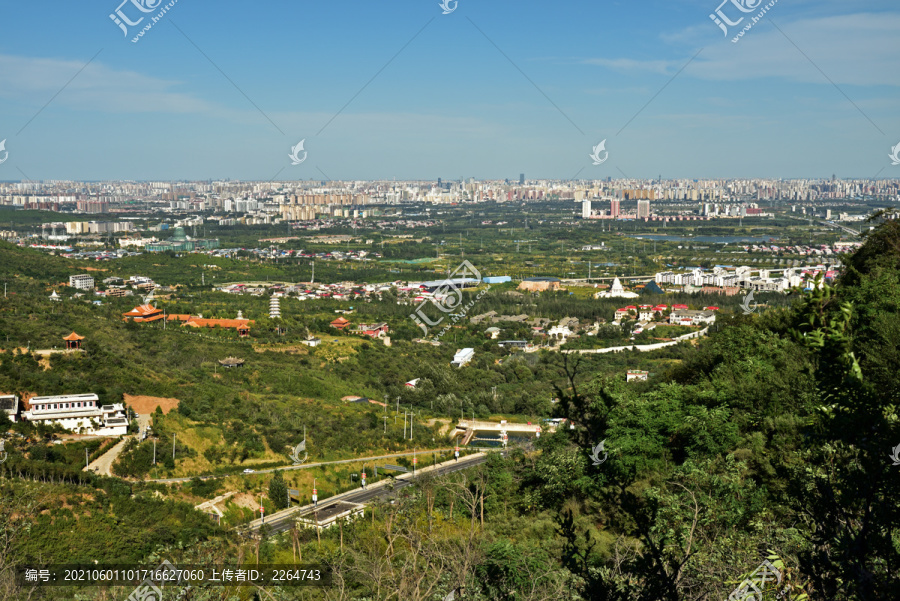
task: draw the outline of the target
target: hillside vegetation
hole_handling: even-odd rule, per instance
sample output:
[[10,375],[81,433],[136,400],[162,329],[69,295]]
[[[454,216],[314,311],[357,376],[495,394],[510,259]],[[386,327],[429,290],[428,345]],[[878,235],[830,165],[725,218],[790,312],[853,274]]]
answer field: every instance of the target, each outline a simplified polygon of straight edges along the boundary
[[[271,536],[250,543],[230,537],[179,501],[214,494],[201,484],[173,488],[98,478],[79,472],[68,453],[55,457],[16,442],[23,456],[0,466],[4,505],[0,510],[0,528],[9,545],[0,551],[0,586],[19,596],[3,567],[69,551],[72,541],[46,542],[67,530],[77,535],[85,558],[147,560],[162,551],[174,562],[198,563],[220,556],[273,562],[320,561],[334,569],[336,586],[326,590],[270,591],[273,599],[441,599],[455,589],[466,599],[668,601],[727,598],[765,558],[778,568],[783,581],[766,587],[762,599],[881,600],[895,598],[900,584],[900,469],[889,456],[900,441],[900,381],[900,223],[888,220],[868,235],[865,247],[847,260],[846,273],[836,284],[794,296],[792,305],[749,316],[722,314],[709,338],[673,349],[648,382],[627,386],[620,374],[622,357],[539,354],[523,357],[485,352],[469,369],[450,370],[451,348],[403,343],[388,347],[366,341],[345,350],[346,354],[258,352],[246,341],[223,342],[172,331],[127,326],[81,302],[49,306],[40,298],[9,298],[0,305],[0,327],[18,340],[23,332],[79,329],[90,334],[85,354],[55,357],[46,371],[28,355],[5,353],[0,364],[0,389],[42,391],[100,390],[106,400],[127,393],[180,398],[178,411],[157,420],[162,435],[185,432],[181,461],[205,469],[268,460],[287,449],[306,424],[313,453],[323,456],[431,444],[436,432],[424,427],[408,442],[391,423],[385,437],[382,407],[342,404],[340,394],[401,395],[402,404],[450,417],[468,411],[566,417],[575,425],[483,465],[442,478],[422,480],[393,504],[373,504],[363,520],[316,535],[310,531]],[[236,353],[248,360],[246,368],[222,372],[213,360]],[[129,451],[130,476],[141,476],[146,443]],[[401,392],[402,383],[415,376],[429,379],[419,390]],[[25,254],[2,248],[3,257],[15,261]],[[198,599],[223,598],[214,591],[197,591]],[[252,599],[255,591],[236,591],[232,598]]]

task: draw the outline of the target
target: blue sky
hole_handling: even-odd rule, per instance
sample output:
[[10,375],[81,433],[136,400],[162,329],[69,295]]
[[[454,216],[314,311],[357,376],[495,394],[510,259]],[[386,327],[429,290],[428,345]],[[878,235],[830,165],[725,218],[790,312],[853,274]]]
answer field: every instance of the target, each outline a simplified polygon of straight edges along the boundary
[[[396,179],[517,178],[521,171],[529,178],[684,177],[899,177],[887,154],[900,140],[900,10],[895,1],[781,0],[735,44],[709,18],[721,0],[516,2],[460,0],[451,14],[443,15],[438,0],[380,2],[336,1],[207,2],[180,0],[136,43],[130,41],[154,12],[126,36],[109,17],[122,0],[44,3],[0,2],[0,140],[5,138],[9,159],[0,166],[0,179],[246,179]],[[594,167],[588,153],[604,138],[610,159]],[[308,160],[293,167],[287,154],[303,138]],[[133,21],[143,14],[129,1],[121,10]],[[740,14],[730,2],[721,9],[735,21]]]

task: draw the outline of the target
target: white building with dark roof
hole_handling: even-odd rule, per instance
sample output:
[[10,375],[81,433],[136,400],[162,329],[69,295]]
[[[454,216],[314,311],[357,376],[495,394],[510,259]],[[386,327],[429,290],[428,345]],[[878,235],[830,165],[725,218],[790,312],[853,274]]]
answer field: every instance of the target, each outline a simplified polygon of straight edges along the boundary
[[58,425],[65,429],[76,433],[106,436],[119,436],[127,434],[128,422],[123,404],[100,405],[97,394],[77,394],[34,397],[28,401],[28,409],[22,413],[23,420],[36,424],[40,423]]
[[701,310],[700,311],[680,309],[672,311],[669,318],[669,323],[673,325],[696,325],[711,324],[715,322],[716,318],[715,311]]

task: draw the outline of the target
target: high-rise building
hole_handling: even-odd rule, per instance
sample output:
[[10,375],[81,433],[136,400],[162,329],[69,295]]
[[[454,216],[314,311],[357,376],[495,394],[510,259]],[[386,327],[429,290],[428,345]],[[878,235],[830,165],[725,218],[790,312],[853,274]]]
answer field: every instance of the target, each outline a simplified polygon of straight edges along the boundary
[[650,218],[650,200],[638,200],[637,207],[637,218]]
[[620,216],[620,200],[616,199],[611,199],[611,209],[610,216],[615,218]]
[[591,200],[587,199],[582,201],[582,219],[589,219],[591,216]]
[[525,175],[523,172],[521,175],[520,173],[519,183],[520,185],[524,185],[525,183]]

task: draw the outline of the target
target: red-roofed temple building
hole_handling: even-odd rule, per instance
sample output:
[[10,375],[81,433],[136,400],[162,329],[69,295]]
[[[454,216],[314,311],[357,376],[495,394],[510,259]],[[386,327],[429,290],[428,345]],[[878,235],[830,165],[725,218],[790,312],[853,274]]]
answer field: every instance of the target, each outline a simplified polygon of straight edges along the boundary
[[162,310],[147,304],[136,307],[127,313],[122,314],[124,320],[130,319],[136,322],[156,321],[164,318]]
[[250,326],[254,321],[241,317],[240,312],[237,319],[224,319],[204,318],[200,316],[192,316],[188,314],[175,314],[165,315],[161,309],[148,305],[141,305],[122,315],[125,320],[131,319],[136,322],[155,322],[163,319],[167,322],[182,322],[182,325],[197,328],[207,328],[220,327],[228,329],[235,329],[242,338],[250,335]]
[[340,317],[332,321],[330,325],[335,328],[339,330],[343,330],[349,326],[350,322],[346,319],[342,317]]

